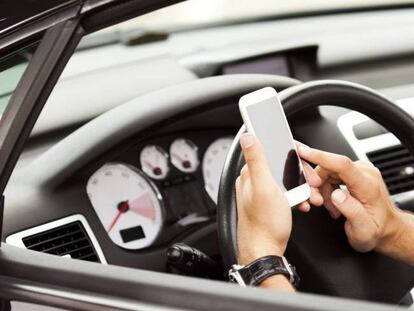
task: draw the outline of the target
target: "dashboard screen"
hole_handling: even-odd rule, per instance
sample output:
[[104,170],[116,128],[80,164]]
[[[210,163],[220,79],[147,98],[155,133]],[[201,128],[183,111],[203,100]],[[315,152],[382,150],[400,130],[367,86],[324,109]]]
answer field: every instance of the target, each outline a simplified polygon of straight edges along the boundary
[[289,69],[287,57],[283,55],[277,55],[275,56],[271,56],[248,60],[232,64],[226,65],[223,68],[223,74],[238,74],[247,73],[268,74],[272,74],[286,76],[290,76],[290,71]]
[[121,230],[120,233],[121,236],[125,244],[126,243],[140,239],[145,238],[145,234],[143,230],[142,226],[137,226],[130,228]]

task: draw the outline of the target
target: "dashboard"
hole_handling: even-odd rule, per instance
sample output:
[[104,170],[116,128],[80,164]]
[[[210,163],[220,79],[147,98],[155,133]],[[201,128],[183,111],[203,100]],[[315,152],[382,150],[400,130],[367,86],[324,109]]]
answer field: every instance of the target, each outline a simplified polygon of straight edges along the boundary
[[267,55],[261,57],[257,57],[252,59],[247,59],[240,61],[227,64],[222,67],[222,73],[225,74],[257,73],[270,74],[285,76],[292,76],[292,71],[289,64],[289,59],[287,55],[282,54],[280,55]]
[[234,133],[226,131],[222,132],[199,131],[195,133],[184,133],[180,136],[162,136],[142,143],[129,149],[112,161],[104,164],[90,176],[86,184],[86,191],[91,204],[106,231],[113,242],[120,247],[133,250],[142,249],[159,245],[165,245],[190,228],[200,223],[212,221],[215,217],[215,205],[217,201],[218,189],[220,177],[225,158],[232,142]]
[[[216,204],[219,178],[228,149],[242,123],[237,104],[240,94],[236,91],[232,97],[217,96],[213,101],[211,96],[180,97],[180,106],[162,106],[163,99],[167,101],[171,94],[189,86],[184,85],[130,102],[101,116],[64,139],[15,173],[6,193],[7,203],[5,214],[4,238],[7,243],[52,254],[130,267],[166,272],[170,271],[166,257],[166,248],[175,243],[185,243],[198,249],[220,262],[220,256],[216,224]],[[336,107],[321,107],[317,110],[307,111],[289,120],[295,138],[314,147],[347,155],[355,160],[374,151],[382,152],[387,148],[400,145],[398,140],[382,139],[393,134],[375,132],[373,137],[356,136],[355,126],[367,120],[345,109]],[[193,89],[199,88],[206,93],[214,93],[215,86],[221,88],[228,81],[234,84],[235,76],[216,77],[216,86],[210,85],[210,80],[191,83]],[[414,162],[412,158],[400,165],[398,172],[410,172]],[[395,199],[412,194],[414,183],[411,188],[403,188],[393,195]],[[370,150],[361,149],[367,142],[374,141]],[[127,128],[123,135],[119,135],[118,125]],[[270,75],[269,84],[279,80]],[[406,178],[413,177],[404,175],[400,181],[406,184]],[[250,76],[247,83],[251,83],[255,78]]]

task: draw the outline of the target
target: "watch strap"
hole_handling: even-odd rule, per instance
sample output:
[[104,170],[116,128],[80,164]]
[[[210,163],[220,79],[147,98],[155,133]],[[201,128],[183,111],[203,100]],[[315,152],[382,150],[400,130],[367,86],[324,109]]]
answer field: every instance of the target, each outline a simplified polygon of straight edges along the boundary
[[291,283],[295,286],[297,286],[299,282],[299,278],[296,272],[294,267],[290,265],[284,257],[274,256],[264,256],[245,266],[234,266],[233,268],[235,272],[230,273],[234,281],[242,285],[249,286],[256,286],[263,282],[266,279],[274,275],[282,275],[286,276]]

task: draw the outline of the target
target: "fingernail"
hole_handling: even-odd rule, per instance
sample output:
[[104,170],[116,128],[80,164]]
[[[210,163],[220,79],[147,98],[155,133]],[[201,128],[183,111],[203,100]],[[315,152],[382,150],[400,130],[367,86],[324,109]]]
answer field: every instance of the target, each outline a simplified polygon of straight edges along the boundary
[[300,145],[298,149],[299,149],[299,153],[302,153],[300,154],[306,155],[310,154],[311,150],[311,148],[305,145]]
[[245,149],[249,148],[253,146],[255,141],[254,136],[251,134],[245,133],[247,134],[243,134],[240,138],[240,142],[241,146]]
[[334,203],[338,204],[342,204],[346,199],[346,194],[343,190],[339,189],[336,190],[331,193],[331,198]]

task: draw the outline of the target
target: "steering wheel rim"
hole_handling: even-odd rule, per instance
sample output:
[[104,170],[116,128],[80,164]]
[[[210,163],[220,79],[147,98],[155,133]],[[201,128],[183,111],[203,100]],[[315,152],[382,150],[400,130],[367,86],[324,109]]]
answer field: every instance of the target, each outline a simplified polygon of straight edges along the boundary
[[[412,117],[388,99],[369,88],[353,83],[329,80],[309,82],[288,88],[279,93],[285,112],[288,118],[299,112],[307,109],[324,105],[344,107],[364,114],[380,124],[396,135],[405,146],[414,154],[414,123]],[[237,215],[234,184],[244,163],[239,142],[239,137],[246,129],[242,126],[234,140],[225,163],[220,183],[217,214],[220,247],[226,269],[236,262],[236,255],[237,251],[236,240]],[[403,264],[394,261],[379,254],[368,254],[375,260],[381,262],[376,266],[388,269],[399,276],[405,276],[404,280],[398,280],[400,293],[395,290],[379,297],[377,293],[386,292],[386,288],[373,291],[368,288],[356,291],[348,284],[345,289],[338,286],[331,287],[328,283],[332,283],[329,278],[321,281],[322,285],[314,292],[393,303],[398,303],[409,291],[413,284],[413,269]],[[293,254],[301,253],[304,244],[291,241],[288,250],[295,247],[300,250],[292,251]],[[369,284],[373,283],[369,275],[363,281]],[[298,214],[296,218],[304,218]],[[348,246],[347,252],[352,252]],[[352,256],[358,258],[363,255]],[[356,268],[361,268],[359,264]]]

